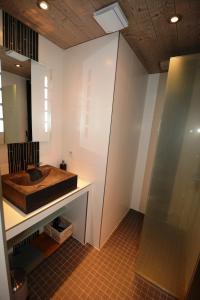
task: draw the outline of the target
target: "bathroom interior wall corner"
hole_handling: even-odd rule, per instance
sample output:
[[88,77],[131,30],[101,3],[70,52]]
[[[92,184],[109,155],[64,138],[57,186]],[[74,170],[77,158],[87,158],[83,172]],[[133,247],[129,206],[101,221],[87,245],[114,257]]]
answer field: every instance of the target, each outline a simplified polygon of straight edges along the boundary
[[47,66],[49,70],[49,98],[51,113],[51,129],[50,138],[49,142],[40,142],[40,159],[42,163],[48,163],[53,165],[58,166],[62,158],[62,150],[63,132],[62,128],[63,124],[63,116],[62,112],[63,104],[63,70],[64,50],[60,48],[47,39],[40,35],[39,36],[39,62]]
[[148,75],[148,80],[145,98],[145,103],[142,121],[141,132],[139,142],[136,165],[133,183],[132,199],[131,204],[131,208],[136,210],[140,210],[140,200],[143,180],[145,169],[146,160],[149,142],[151,133],[151,129],[156,99],[159,80],[159,74]]
[[138,207],[141,212],[145,213],[148,201],[149,190],[151,181],[151,176],[153,168],[154,160],[155,157],[159,131],[161,119],[165,101],[165,96],[167,77],[168,73],[167,72],[165,73],[161,73],[159,77],[159,81],[157,95],[152,123],[151,129],[151,135],[149,138],[149,142],[146,161],[145,171],[143,177],[140,195],[140,198],[138,198]]
[[138,59],[133,51],[130,47],[125,39],[120,34],[115,86],[112,119],[110,140],[108,162],[104,200],[101,236],[101,248],[109,237],[119,224],[119,223],[130,208],[130,204],[132,192],[132,185],[138,147],[144,104],[147,82],[147,72]]
[[99,242],[101,219],[105,179],[108,149],[112,109],[116,65],[119,33],[113,33],[79,45],[66,50],[64,54],[64,105],[63,109],[64,121],[63,143],[64,141],[63,156],[66,160],[70,171],[78,174],[81,178],[94,183],[94,190],[92,200],[88,207],[88,221],[89,227],[88,242],[99,249]]

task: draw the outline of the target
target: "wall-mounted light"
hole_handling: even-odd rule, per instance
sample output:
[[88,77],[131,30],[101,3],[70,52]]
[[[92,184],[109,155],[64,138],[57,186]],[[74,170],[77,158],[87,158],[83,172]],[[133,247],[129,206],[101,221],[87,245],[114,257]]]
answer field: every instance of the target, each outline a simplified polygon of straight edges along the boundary
[[47,10],[49,9],[49,5],[47,1],[38,1],[38,6],[40,9]]
[[180,21],[181,20],[181,16],[179,15],[175,15],[171,17],[170,16],[169,22],[172,24],[174,24]]
[[48,78],[46,75],[44,78],[44,129],[46,134],[49,130],[49,116],[48,105],[49,107],[48,98]]

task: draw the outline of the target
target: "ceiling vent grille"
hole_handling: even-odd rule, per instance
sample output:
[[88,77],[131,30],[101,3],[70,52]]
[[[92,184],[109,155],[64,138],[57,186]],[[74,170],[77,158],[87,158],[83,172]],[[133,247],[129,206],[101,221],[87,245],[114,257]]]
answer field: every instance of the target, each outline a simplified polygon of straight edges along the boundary
[[94,18],[97,22],[103,29],[106,33],[110,33],[118,31],[123,29],[127,27],[128,25],[128,21],[122,10],[117,2],[115,3],[110,5],[99,10],[95,12],[94,12],[93,16]]

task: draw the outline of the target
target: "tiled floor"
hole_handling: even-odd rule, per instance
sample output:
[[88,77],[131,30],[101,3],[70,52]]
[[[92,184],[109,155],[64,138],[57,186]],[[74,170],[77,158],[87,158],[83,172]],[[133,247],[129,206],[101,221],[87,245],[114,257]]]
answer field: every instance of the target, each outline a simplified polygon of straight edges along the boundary
[[155,300],[171,300],[175,299],[165,293],[149,284],[142,279],[136,276],[134,272],[135,260],[138,249],[139,239],[143,219],[141,215],[131,210],[100,252],[88,245],[84,246],[74,239],[72,237],[62,245],[60,249],[47,259],[29,275],[30,300],[65,299],[71,299],[75,300],[82,299],[114,299]]

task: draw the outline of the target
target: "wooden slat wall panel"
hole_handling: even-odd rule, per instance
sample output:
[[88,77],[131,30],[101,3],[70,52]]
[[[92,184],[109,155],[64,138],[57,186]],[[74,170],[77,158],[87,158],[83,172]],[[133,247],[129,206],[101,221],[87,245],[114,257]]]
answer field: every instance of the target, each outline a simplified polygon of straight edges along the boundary
[[7,145],[8,149],[8,155],[9,169],[9,173],[16,173],[26,169],[26,165],[28,164],[32,164],[36,166],[40,165],[39,164],[39,142],[31,142],[29,143],[21,143],[9,144]]
[[[38,61],[38,34],[12,16],[7,13],[3,11],[3,46],[7,49],[13,50],[25,56],[35,60]],[[32,39],[32,36],[34,36],[34,39]]]
[[[150,73],[160,72],[160,62],[167,60],[172,56],[200,52],[200,0],[119,0],[120,5],[128,19],[129,23],[129,27],[123,30],[122,33],[138,57]],[[84,42],[104,35],[105,33],[95,21],[92,16],[94,11],[114,2],[113,0],[47,0],[51,8],[47,11],[43,11],[37,7],[37,1],[33,0],[0,0],[0,6],[14,16],[59,46],[65,49]],[[177,24],[170,24],[167,19],[175,13],[183,15],[183,21]]]

